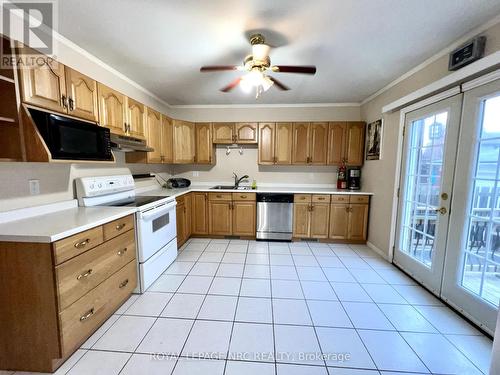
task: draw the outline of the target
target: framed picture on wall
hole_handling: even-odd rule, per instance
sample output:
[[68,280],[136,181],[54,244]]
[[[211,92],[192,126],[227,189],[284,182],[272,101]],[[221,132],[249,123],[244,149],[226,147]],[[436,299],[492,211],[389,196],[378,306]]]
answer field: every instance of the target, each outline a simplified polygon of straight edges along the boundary
[[380,119],[370,123],[367,125],[366,148],[366,160],[381,160],[382,137],[383,127],[382,119]]

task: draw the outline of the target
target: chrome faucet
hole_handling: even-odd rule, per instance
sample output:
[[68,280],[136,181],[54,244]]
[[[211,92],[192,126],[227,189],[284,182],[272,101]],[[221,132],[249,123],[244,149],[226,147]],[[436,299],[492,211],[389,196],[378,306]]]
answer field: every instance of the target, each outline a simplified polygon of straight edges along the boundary
[[237,175],[235,175],[237,174],[233,172],[234,180],[234,187],[237,188],[238,188],[240,182],[245,179],[250,177],[247,175],[245,175],[240,178],[239,179]]

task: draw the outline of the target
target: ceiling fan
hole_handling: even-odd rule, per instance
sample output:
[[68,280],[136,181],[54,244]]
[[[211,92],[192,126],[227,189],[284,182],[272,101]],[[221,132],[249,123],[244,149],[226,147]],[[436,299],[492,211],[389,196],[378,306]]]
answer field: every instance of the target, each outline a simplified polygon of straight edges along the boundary
[[264,92],[274,85],[282,90],[289,90],[291,89],[275,78],[266,74],[267,72],[282,73],[290,73],[309,74],[314,75],[316,72],[316,66],[271,65],[269,54],[271,47],[265,43],[264,35],[259,34],[255,34],[250,37],[250,43],[252,46],[252,53],[245,58],[242,66],[234,65],[226,65],[206,66],[200,67],[200,72],[206,72],[229,71],[235,70],[248,72],[244,75],[237,78],[219,91],[228,92],[240,85],[244,92],[249,92],[255,88],[257,98]]

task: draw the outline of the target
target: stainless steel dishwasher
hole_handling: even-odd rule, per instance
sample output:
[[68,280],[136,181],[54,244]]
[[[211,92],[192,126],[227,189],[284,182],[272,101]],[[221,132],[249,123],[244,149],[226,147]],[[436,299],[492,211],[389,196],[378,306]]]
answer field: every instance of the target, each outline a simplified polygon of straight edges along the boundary
[[289,241],[292,239],[293,219],[293,194],[267,193],[257,193],[256,197],[257,205],[257,221],[256,238],[263,240],[276,240]]

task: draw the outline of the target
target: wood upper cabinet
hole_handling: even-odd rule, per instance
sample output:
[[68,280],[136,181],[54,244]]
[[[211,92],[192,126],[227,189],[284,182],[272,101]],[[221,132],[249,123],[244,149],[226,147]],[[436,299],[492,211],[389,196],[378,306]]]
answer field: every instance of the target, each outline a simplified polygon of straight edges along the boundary
[[145,122],[146,124],[145,115],[145,106],[141,103],[131,98],[127,98],[127,106],[126,104],[127,116],[126,120],[127,128],[127,133],[134,137],[145,138]]
[[194,123],[186,121],[177,120],[173,120],[173,145],[174,155],[173,162],[179,164],[187,164],[195,162],[195,132]]
[[214,235],[232,235],[233,230],[232,225],[233,224],[232,217],[231,206],[232,208],[232,200],[221,201],[217,201],[211,200],[209,203],[209,234]]
[[196,153],[196,163],[203,164],[211,164],[215,163],[215,153],[214,146],[212,140],[212,127],[210,123],[196,123],[195,126]]
[[244,201],[233,201],[232,206],[232,220],[233,222],[232,227],[233,231],[233,235],[242,236],[255,236],[256,232],[256,202]]
[[259,133],[258,156],[258,164],[274,164],[276,160],[275,154],[276,136],[276,125],[273,123],[259,123],[258,128]]
[[310,126],[309,139],[310,143],[309,164],[320,165],[325,165],[327,162],[328,140],[328,123],[311,123]]
[[257,123],[235,123],[235,143],[246,144],[253,144],[257,143],[258,139],[258,129]]
[[368,204],[350,204],[349,209],[348,231],[348,239],[351,240],[363,241],[367,239],[367,232],[368,214],[369,208]]
[[65,79],[67,88],[68,106],[68,113],[81,118],[96,122],[98,121],[98,105],[97,82],[77,71],[68,67],[65,67]]
[[332,203],[330,207],[330,223],[329,238],[337,240],[344,240],[348,238],[349,205],[340,203]]
[[213,143],[224,144],[230,144],[235,143],[234,123],[213,123]]
[[37,64],[29,68],[19,69],[22,91],[22,100],[27,103],[58,112],[67,112],[67,100],[65,76],[65,72],[64,65],[48,57],[40,55],[37,59]]
[[292,123],[276,123],[275,129],[275,164],[280,164],[287,165],[292,163],[293,137],[293,128]]
[[153,109],[146,108],[146,114],[147,138],[147,142],[150,147],[154,148],[154,151],[147,153],[147,159],[148,163],[162,163],[163,160],[162,155],[162,144],[161,140],[162,136],[162,127],[161,114]]
[[112,133],[119,134],[125,134],[126,112],[126,97],[122,94],[98,82],[99,123],[102,126],[108,127]]
[[164,163],[173,163],[173,120],[164,115],[162,115],[161,139],[161,140],[161,145],[163,160]]
[[294,213],[293,222],[293,238],[309,238],[310,234],[311,210],[311,203],[304,203],[294,202],[293,207],[293,215]]
[[363,165],[364,159],[365,122],[348,122],[347,125],[345,154],[346,162],[347,166],[359,166]]
[[329,124],[328,145],[328,165],[341,165],[344,158],[345,153],[347,129],[347,123],[343,122],[333,122]]
[[310,134],[310,128],[309,123],[293,123],[293,143],[292,164],[307,164],[310,159],[310,140],[309,142]]
[[208,193],[204,192],[192,192],[192,233],[195,235],[208,235],[209,231],[209,227],[208,225],[209,221],[208,212]]

